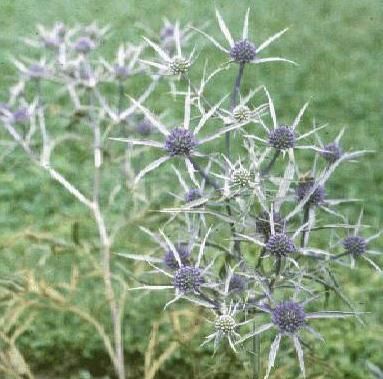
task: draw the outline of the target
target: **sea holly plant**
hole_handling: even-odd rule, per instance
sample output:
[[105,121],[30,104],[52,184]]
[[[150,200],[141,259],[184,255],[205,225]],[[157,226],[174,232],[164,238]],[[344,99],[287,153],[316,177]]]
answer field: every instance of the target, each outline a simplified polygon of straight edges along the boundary
[[[99,238],[89,244],[82,242],[78,222],[73,227],[73,241],[64,242],[65,247],[77,245],[76,252],[87,260],[88,271],[80,274],[89,277],[88,272],[103,289],[104,299],[110,319],[109,324],[103,324],[94,314],[93,310],[77,306],[73,300],[74,296],[78,291],[75,280],[68,298],[51,284],[43,280],[35,284],[34,274],[31,268],[23,268],[31,272],[30,278],[25,277],[25,291],[19,291],[10,309],[27,309],[39,306],[38,302],[28,302],[27,298],[31,293],[38,294],[41,302],[48,303],[52,309],[70,312],[92,326],[98,334],[110,359],[112,368],[119,379],[125,379],[127,374],[124,350],[123,331],[125,326],[123,322],[127,285],[117,271],[113,273],[112,258],[112,249],[119,232],[127,223],[143,216],[152,202],[145,193],[131,192],[127,179],[133,177],[135,173],[131,161],[138,152],[125,149],[110,149],[109,137],[136,133],[143,129],[133,116],[137,106],[127,104],[125,90],[128,80],[134,80],[145,69],[138,59],[143,50],[142,44],[122,43],[115,54],[116,58],[108,59],[101,54],[100,47],[107,39],[108,27],[100,27],[95,24],[71,27],[62,23],[57,23],[51,27],[38,26],[38,31],[35,38],[26,40],[29,50],[33,52],[33,58],[11,58],[16,74],[16,83],[10,87],[9,93],[3,92],[0,110],[0,119],[2,127],[2,138],[6,139],[1,157],[3,165],[16,149],[20,149],[26,156],[30,164],[44,172],[83,207],[85,219],[92,220],[94,231]],[[157,81],[153,80],[140,87],[141,92],[130,94],[143,102],[155,88]],[[81,175],[76,167],[79,162],[71,155],[74,150],[80,151],[82,164]],[[127,213],[112,214],[109,210],[115,206],[121,209],[130,209]],[[88,246],[97,246],[99,259],[89,258],[93,255]],[[151,125],[145,128],[144,134],[152,133]],[[68,288],[68,283],[60,283],[61,288]],[[49,255],[41,258],[46,263]],[[57,164],[60,160],[66,164]]]
[[[146,262],[152,270],[143,276],[156,272],[169,278],[173,284],[165,284],[157,277],[130,289],[148,291],[164,289],[176,291],[164,308],[189,305],[209,309],[207,322],[213,329],[201,346],[207,348],[212,341],[215,353],[227,344],[235,352],[250,351],[252,355],[260,353],[251,350],[272,330],[276,331],[269,345],[269,354],[263,376],[268,378],[275,363],[282,338],[289,337],[293,343],[302,375],[306,375],[304,362],[305,330],[319,340],[324,340],[311,325],[311,320],[323,318],[355,318],[361,322],[361,315],[342,292],[332,268],[334,262],[344,265],[344,259],[366,258],[367,243],[378,237],[379,233],[365,240],[360,234],[361,225],[352,226],[337,207],[342,204],[353,204],[354,199],[331,199],[331,178],[340,165],[354,162],[369,151],[348,151],[339,144],[344,131],[340,132],[333,142],[323,143],[320,134],[327,124],[319,125],[307,121],[308,101],[299,109],[288,124],[279,121],[271,95],[265,86],[253,88],[246,95],[240,91],[245,65],[288,60],[283,58],[259,58],[261,51],[285,33],[287,29],[276,34],[257,46],[249,40],[249,10],[245,16],[242,37],[235,41],[219,12],[215,11],[219,25],[229,47],[225,48],[215,38],[204,31],[197,30],[227,56],[221,67],[231,63],[239,64],[238,73],[229,98],[223,96],[217,103],[208,98],[205,83],[195,85],[190,78],[184,82],[185,90],[176,93],[185,97],[183,126],[166,127],[143,105],[131,100],[144,117],[150,120],[164,136],[162,141],[115,138],[120,142],[157,148],[165,155],[138,173],[136,177],[137,186],[144,186],[144,175],[153,170],[161,177],[162,163],[175,158],[185,161],[185,169],[172,167],[182,191],[188,190],[184,176],[199,189],[201,180],[204,184],[203,196],[197,189],[193,194],[193,201],[178,201],[176,206],[162,209],[162,213],[170,215],[165,228],[179,236],[178,244],[169,242],[165,262],[172,263],[154,267],[153,261],[161,258],[151,255],[144,258],[138,254],[124,254],[126,258]],[[318,300],[330,290],[339,297],[346,310],[323,309]],[[314,164],[309,173],[301,173],[301,150],[312,155]],[[352,233],[338,244],[329,243],[325,233],[347,234]],[[197,249],[180,248],[189,239],[184,235],[189,235]],[[224,137],[226,142],[221,150],[211,143]],[[157,45],[148,42],[164,60],[170,62]],[[261,367],[254,371],[254,377],[262,377]],[[256,95],[259,103],[248,105]],[[380,272],[379,266],[368,260],[373,267]],[[339,244],[346,250],[338,255]],[[207,132],[214,124],[214,134]],[[224,76],[224,69],[216,75]],[[190,214],[204,216],[191,218]]]
[[[18,146],[34,165],[46,172],[80,203],[91,216],[98,235],[99,260],[92,258],[93,272],[100,273],[110,314],[110,326],[103,325],[92,314],[71,304],[55,293],[55,308],[65,308],[92,325],[101,337],[117,378],[126,379],[129,365],[125,360],[123,329],[135,327],[124,321],[126,297],[142,291],[146,294],[162,292],[169,297],[164,303],[165,313],[174,307],[188,307],[206,318],[206,338],[201,337],[201,348],[217,354],[230,347],[240,359],[265,361],[264,365],[253,365],[253,378],[269,377],[275,364],[282,338],[290,338],[295,349],[301,373],[305,377],[304,356],[306,333],[323,340],[310,323],[319,318],[354,318],[363,323],[362,316],[343,292],[333,268],[335,264],[344,269],[358,269],[360,259],[368,262],[373,270],[381,274],[380,266],[366,255],[379,255],[370,245],[381,233],[372,233],[362,222],[362,212],[356,225],[349,224],[342,207],[352,205],[356,199],[331,199],[332,176],[341,165],[353,163],[370,151],[349,151],[341,142],[344,129],[331,141],[324,143],[320,135],[326,124],[318,126],[308,120],[308,101],[289,118],[289,123],[280,121],[267,85],[252,82],[253,89],[242,90],[244,68],[253,64],[276,62],[294,63],[290,69],[298,69],[293,61],[279,57],[262,57],[263,51],[288,31],[284,29],[259,44],[249,34],[250,8],[245,14],[241,36],[235,40],[218,9],[215,15],[226,42],[225,47],[206,31],[166,20],[161,32],[143,36],[138,44],[121,43],[114,58],[108,59],[98,53],[109,29],[93,25],[70,28],[60,22],[49,28],[39,26],[37,38],[26,42],[42,54],[36,59],[12,59],[18,72],[17,81],[0,107],[0,117],[9,148],[2,156],[2,161]],[[61,145],[73,147],[80,144],[93,169],[84,177],[89,183],[80,182],[76,171],[64,175],[54,163]],[[141,251],[123,252],[114,242],[123,224],[145,235],[145,245]],[[217,100],[209,91],[217,77],[224,84],[226,69],[234,66],[238,71],[235,81]],[[206,39],[226,55],[217,67],[212,67],[202,47]],[[340,298],[341,309],[327,309],[326,297],[330,292]],[[182,117],[172,115],[175,96],[182,99]],[[162,111],[149,109],[168,96],[171,105]],[[150,207],[162,194],[171,198],[166,206]],[[132,93],[129,83],[141,79],[140,92]],[[160,82],[168,83],[172,92],[161,92]],[[313,163],[309,172],[300,172],[307,166],[309,153]],[[206,63],[196,82],[200,58]],[[149,191],[152,178],[155,182],[155,191]],[[261,353],[267,350],[269,356],[261,360]],[[169,193],[161,194],[161,188],[169,188]]]

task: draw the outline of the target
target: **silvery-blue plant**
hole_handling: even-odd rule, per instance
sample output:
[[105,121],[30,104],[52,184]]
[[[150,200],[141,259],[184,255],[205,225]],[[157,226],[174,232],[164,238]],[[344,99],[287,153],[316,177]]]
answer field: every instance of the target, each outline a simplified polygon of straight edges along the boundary
[[[354,268],[355,262],[364,259],[381,275],[380,266],[366,255],[380,253],[371,249],[370,244],[380,233],[369,235],[361,221],[362,213],[356,225],[352,225],[337,207],[341,204],[352,204],[355,199],[331,199],[331,177],[340,165],[355,161],[369,151],[348,151],[341,141],[344,130],[333,140],[323,143],[319,133],[328,126],[307,122],[308,101],[286,122],[279,121],[271,94],[264,84],[242,92],[245,67],[270,62],[295,63],[282,57],[261,57],[265,48],[284,35],[286,28],[260,43],[249,36],[249,9],[245,15],[241,37],[235,39],[217,9],[216,17],[226,45],[200,28],[181,26],[179,22],[166,20],[161,31],[147,36],[137,45],[122,43],[112,61],[96,54],[109,29],[93,25],[70,28],[58,22],[50,30],[39,25],[37,38],[26,42],[43,52],[39,60],[12,59],[18,71],[18,81],[10,90],[9,97],[0,109],[0,118],[8,135],[30,158],[32,163],[43,169],[91,212],[99,234],[101,257],[100,264],[113,325],[113,337],[105,343],[118,379],[125,379],[123,335],[124,291],[164,292],[170,297],[163,307],[190,306],[207,315],[206,328],[210,330],[201,345],[208,350],[211,342],[215,353],[226,343],[235,352],[251,350],[268,340],[264,335],[273,333],[264,377],[268,378],[274,365],[281,339],[286,337],[292,340],[303,377],[305,376],[303,331],[323,339],[311,325],[311,319],[354,317],[362,323],[362,316],[340,289],[332,269],[333,264]],[[155,176],[157,196],[164,182],[171,190],[172,206],[163,207],[158,212],[167,219],[162,225],[139,229],[157,245],[149,252],[115,252],[116,259],[127,258],[148,267],[141,275],[118,281],[122,294],[119,298],[112,265],[113,228],[106,223],[105,211],[101,205],[102,173],[106,151],[112,156],[120,154],[123,167],[109,196],[110,204],[120,193],[125,183],[137,206],[128,211],[132,216],[151,201],[146,197],[147,179]],[[79,134],[61,134],[45,121],[49,109],[42,84],[47,82],[60,86],[59,96],[64,94],[70,103],[68,118],[71,124],[84,117],[92,138],[89,143],[94,168],[92,193],[84,193],[52,166],[51,156],[57,144],[80,139]],[[165,113],[160,117],[150,110],[149,101],[169,94],[154,92],[161,81],[170,84],[172,99],[183,96],[183,118],[172,119]],[[197,58],[209,62],[202,50],[204,38],[226,55],[218,68],[206,63],[198,81],[194,80]],[[218,76],[223,83],[226,70],[235,67],[238,71],[234,84],[218,100],[209,98],[208,88]],[[324,310],[319,303],[323,293],[330,290],[344,302],[345,310]],[[133,76],[146,74],[149,84],[137,94],[130,93],[128,83]],[[301,172],[301,150],[313,157],[311,172]],[[102,83],[109,83],[115,90],[117,97],[103,91]],[[157,157],[144,167],[140,162],[153,152]],[[36,91],[31,99],[26,90],[33,86]],[[254,370],[254,377],[261,377],[261,366]]]
[[[340,204],[353,204],[355,199],[332,199],[330,178],[339,166],[357,159],[370,151],[348,151],[340,143],[344,130],[332,141],[323,143],[319,133],[329,125],[308,124],[306,112],[309,102],[305,103],[288,124],[278,121],[272,97],[265,86],[252,89],[245,95],[241,93],[244,69],[247,65],[270,62],[294,62],[280,57],[262,58],[258,56],[266,47],[285,33],[285,29],[258,45],[249,39],[249,10],[246,14],[241,38],[237,40],[233,38],[220,13],[216,11],[219,26],[228,44],[228,49],[206,32],[192,27],[226,55],[226,59],[219,68],[209,70],[215,75],[223,76],[228,65],[238,64],[238,74],[229,95],[216,102],[208,98],[206,89],[210,80],[205,67],[200,83],[193,83],[189,75],[190,65],[182,71],[172,72],[179,75],[176,94],[185,97],[184,123],[171,129],[159,122],[147,108],[131,99],[143,116],[151,121],[164,136],[162,141],[117,138],[122,142],[160,149],[164,156],[137,173],[136,186],[144,185],[143,177],[150,171],[156,171],[160,175],[162,163],[177,158],[186,162],[184,173],[178,168],[172,168],[186,197],[171,207],[164,208],[161,212],[170,215],[165,227],[171,230],[185,230],[199,248],[198,258],[189,253],[185,264],[175,244],[171,250],[179,266],[175,273],[158,266],[158,270],[174,282],[166,285],[147,284],[132,289],[150,290],[163,289],[175,290],[175,295],[165,306],[185,301],[213,312],[215,318],[211,322],[214,331],[207,336],[203,346],[213,342],[215,352],[226,341],[233,350],[252,349],[247,344],[249,340],[260,344],[260,336],[272,329],[276,331],[270,350],[265,375],[267,379],[274,365],[282,337],[286,336],[292,339],[302,374],[305,378],[303,331],[307,331],[322,341],[321,335],[309,325],[314,318],[354,318],[363,323],[360,313],[342,293],[335,289],[348,309],[334,310],[322,309],[317,300],[322,296],[318,283],[326,290],[337,287],[331,267],[334,261],[345,266],[344,259],[365,259],[380,273],[378,265],[366,256],[369,242],[380,236],[364,237],[361,232],[362,225],[352,226],[338,208]],[[147,43],[158,53],[163,62],[142,61],[164,72],[172,70],[172,58],[158,45],[146,38]],[[303,149],[312,154],[314,163],[309,173],[301,173],[300,153]],[[336,243],[311,237],[323,231],[347,236]],[[127,254],[127,258],[147,261],[150,267],[158,257],[141,257],[137,254]],[[199,136],[202,128],[207,129],[214,122],[215,132],[209,137]],[[175,25],[176,52],[182,57],[179,39],[179,26]],[[218,148],[210,143],[222,137],[226,142]],[[191,193],[185,179],[185,174],[195,187]],[[203,194],[199,191],[201,179],[204,184]],[[270,320],[262,324],[266,314]],[[207,268],[201,269],[202,260]],[[236,143],[236,156],[232,153]],[[202,216],[190,218],[190,214]],[[254,100],[257,93],[258,105]],[[261,375],[258,367],[257,378]]]

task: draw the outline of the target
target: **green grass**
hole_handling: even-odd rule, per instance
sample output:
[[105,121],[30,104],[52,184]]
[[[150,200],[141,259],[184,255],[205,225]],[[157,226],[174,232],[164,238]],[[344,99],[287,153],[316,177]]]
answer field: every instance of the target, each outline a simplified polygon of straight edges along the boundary
[[[383,138],[382,127],[383,115],[381,83],[383,78],[381,66],[383,60],[382,41],[383,6],[380,0],[340,0],[334,1],[258,0],[251,14],[250,33],[255,42],[261,42],[268,36],[289,25],[290,29],[283,39],[267,50],[267,54],[288,57],[300,63],[296,68],[282,64],[261,65],[246,69],[243,91],[265,83],[273,96],[280,119],[289,122],[304,102],[311,97],[311,104],[303,126],[308,128],[310,119],[314,117],[319,123],[328,122],[328,140],[343,127],[347,127],[343,145],[350,149],[371,149],[377,151],[356,164],[346,164],[329,182],[328,191],[332,197],[351,197],[364,198],[366,220],[375,227],[379,225],[383,208],[381,193],[383,187],[382,154]],[[97,22],[111,25],[114,33],[103,50],[109,58],[120,40],[138,41],[142,32],[136,27],[139,22],[158,30],[163,16],[198,25],[209,22],[207,29],[217,38],[221,37],[214,15],[214,3],[221,9],[225,19],[232,30],[240,34],[245,9],[254,2],[201,1],[96,0],[1,0],[0,5],[0,68],[0,101],[5,100],[7,87],[12,83],[15,71],[9,61],[11,55],[28,55],[19,38],[33,35],[36,23],[50,24],[59,19],[69,24]],[[19,151],[1,163],[0,169],[0,244],[3,263],[0,270],[3,275],[24,267],[34,267],[39,276],[55,281],[68,279],[73,262],[83,269],[87,263],[73,248],[56,251],[47,249],[46,244],[25,237],[26,229],[38,234],[46,234],[70,241],[73,225],[80,222],[82,240],[91,241],[95,232],[83,209],[45,175],[30,165]],[[365,365],[366,360],[382,365],[383,306],[381,292],[383,281],[366,266],[356,270],[340,273],[345,291],[361,309],[371,312],[364,327],[352,322],[327,321],[316,323],[327,342],[323,345],[316,343],[307,361],[309,378],[359,379],[368,377]],[[84,368],[99,376],[110,372],[108,359],[92,329],[67,313],[48,311],[39,313],[29,331],[20,340],[20,346],[34,368],[49,375],[66,378]],[[191,343],[181,347],[161,369],[158,378],[213,378],[247,377],[241,364],[231,355],[220,354],[215,357],[197,347],[203,335],[198,335]],[[127,307],[125,341],[128,363],[135,378],[142,378],[143,355],[148,343],[152,322],[167,317],[161,313],[164,298],[137,297],[129,296]],[[96,306],[99,317],[107,323],[108,313],[97,295],[102,289],[84,281],[76,298],[83,305]],[[226,57],[197,35],[197,47],[203,46],[199,59],[192,71],[192,77],[198,78],[206,55],[212,65],[219,65]],[[278,368],[274,374],[274,378],[296,378],[298,373],[292,349],[286,344],[287,354],[281,354],[277,360]],[[217,78],[209,89],[209,95],[215,100],[230,90],[235,74],[235,69]],[[138,247],[140,242],[135,224],[126,228],[119,244],[126,248],[128,240],[133,240],[132,246]],[[163,97],[152,105],[160,112],[172,103],[171,114],[181,117],[182,108]],[[165,348],[171,338],[169,326],[165,323],[161,330],[164,340],[160,348]],[[76,177],[77,173],[62,159],[56,163],[69,175]],[[63,151],[82,162],[83,149]],[[119,210],[114,208],[111,217],[117,217]],[[45,254],[48,260],[42,265],[41,257]],[[383,248],[383,243],[376,242],[376,249]],[[139,83],[135,83],[133,91],[139,90]],[[340,304],[332,299],[331,307]],[[85,179],[79,186],[86,189]],[[155,230],[156,225],[144,220]],[[354,218],[357,210],[348,214]],[[144,248],[149,249],[151,245],[144,243]]]

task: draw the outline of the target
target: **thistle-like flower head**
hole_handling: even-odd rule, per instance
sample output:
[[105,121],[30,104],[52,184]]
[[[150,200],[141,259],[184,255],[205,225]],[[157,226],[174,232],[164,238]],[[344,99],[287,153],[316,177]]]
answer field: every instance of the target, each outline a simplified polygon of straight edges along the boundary
[[229,46],[229,49],[223,46],[211,36],[200,30],[196,29],[214,44],[219,49],[227,54],[233,62],[240,64],[249,64],[247,63],[256,64],[266,62],[270,62],[283,61],[293,63],[293,62],[283,58],[278,57],[258,58],[258,54],[285,33],[288,29],[285,29],[275,34],[257,46],[249,40],[249,19],[250,7],[246,13],[244,20],[242,34],[238,40],[234,40],[230,31],[218,10],[216,10],[216,16],[221,30]]
[[333,142],[328,144],[323,147],[323,151],[321,152],[321,156],[327,161],[330,163],[334,163],[336,161],[341,157],[343,153],[342,149],[338,143],[337,142]]
[[256,58],[257,51],[256,47],[253,43],[246,39],[236,41],[230,50],[230,56],[235,62],[240,63],[248,63],[252,61]]
[[243,122],[249,120],[252,116],[252,112],[248,106],[244,105],[241,104],[234,108],[233,112],[233,116],[236,121],[239,122]]
[[166,138],[165,145],[165,149],[169,154],[171,156],[190,156],[197,144],[196,138],[193,133],[189,130],[182,127],[177,127],[172,129],[169,134]]
[[251,173],[246,169],[242,167],[235,169],[232,173],[231,177],[233,185],[236,186],[244,188],[249,186],[251,181]]
[[201,269],[191,266],[182,266],[175,272],[173,280],[173,284],[176,290],[182,293],[199,292],[200,287],[204,282],[204,278],[203,278]]
[[228,314],[226,314],[218,316],[214,323],[215,328],[216,332],[226,335],[230,334],[234,332],[236,327],[236,322],[232,316]]
[[130,71],[128,67],[123,65],[118,64],[114,64],[113,68],[114,74],[116,78],[117,79],[122,81],[126,80],[129,76],[130,75]]
[[184,74],[188,72],[191,65],[191,64],[190,60],[181,56],[175,56],[177,57],[173,57],[169,63],[169,70],[171,74],[175,75]]
[[12,115],[11,122],[17,124],[22,124],[28,122],[30,118],[30,112],[28,108],[26,107],[21,107],[11,113],[13,114]]
[[199,188],[193,188],[186,192],[185,195],[185,202],[187,203],[192,202],[201,198],[202,196],[201,192]]
[[74,50],[79,53],[83,54],[87,54],[96,47],[96,46],[93,40],[90,38],[86,36],[82,36],[77,39],[74,44]]
[[193,62],[193,57],[194,51],[192,51],[188,58],[182,53],[181,42],[181,33],[178,21],[175,23],[173,32],[175,47],[176,52],[170,51],[166,51],[170,49],[169,48],[168,43],[161,45],[166,45],[161,47],[152,41],[146,38],[144,38],[149,45],[156,51],[158,55],[161,59],[161,62],[157,62],[145,60],[140,61],[150,66],[155,67],[160,70],[160,74],[170,74],[175,76],[179,76],[182,74],[186,74]]
[[160,39],[161,41],[166,40],[170,38],[174,38],[174,32],[175,28],[174,24],[172,24],[168,22],[169,23],[165,23],[163,27],[161,28],[160,33]]
[[280,303],[273,309],[272,314],[272,322],[278,327],[281,334],[295,334],[300,329],[305,326],[306,322],[306,314],[303,307],[300,304],[293,301],[286,301],[281,303]]
[[143,119],[137,123],[136,128],[137,133],[145,137],[149,136],[153,131],[154,128],[151,122],[145,118]]
[[363,255],[366,251],[367,247],[367,243],[366,239],[360,236],[356,235],[354,235],[346,237],[343,241],[343,246],[345,250],[345,252],[354,256],[358,256]]
[[33,46],[40,47],[41,45],[47,49],[56,50],[60,45],[63,41],[66,33],[66,28],[64,24],[58,21],[50,30],[41,25],[37,25],[38,34],[39,34],[38,38],[40,43],[36,46],[33,42],[29,44]]
[[273,147],[278,150],[286,150],[295,147],[296,142],[296,138],[295,133],[293,129],[287,126],[280,126],[270,131],[268,136],[269,140],[269,145]]
[[228,291],[229,289],[229,292],[241,292],[245,290],[246,284],[245,279],[240,276],[241,275],[233,274],[230,279]]
[[32,79],[40,79],[44,77],[46,73],[46,68],[42,65],[38,63],[32,63],[28,68],[28,76]]
[[321,205],[325,199],[325,190],[323,185],[316,185],[315,181],[311,178],[305,178],[300,181],[296,189],[296,194],[298,201],[302,201],[313,189],[315,185],[316,187],[314,191],[310,196],[307,203],[308,205],[317,206]]
[[278,233],[270,236],[270,237],[266,244],[266,251],[273,255],[277,257],[281,257],[289,255],[293,253],[297,250],[295,245],[293,241],[287,234],[283,233]]

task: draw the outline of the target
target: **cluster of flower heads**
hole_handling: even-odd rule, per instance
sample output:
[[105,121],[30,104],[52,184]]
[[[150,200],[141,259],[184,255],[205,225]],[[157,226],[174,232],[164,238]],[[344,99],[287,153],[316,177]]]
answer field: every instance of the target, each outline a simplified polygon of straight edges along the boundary
[[[173,243],[161,232],[163,239],[146,230],[162,247],[165,257],[127,255],[128,258],[143,260],[170,279],[169,285],[146,285],[133,288],[147,290],[163,289],[174,291],[174,296],[166,306],[182,299],[211,310],[213,318],[210,322],[212,331],[202,345],[214,342],[214,351],[225,339],[235,352],[250,339],[271,329],[275,329],[275,336],[270,348],[266,377],[270,374],[282,337],[289,336],[292,340],[303,375],[305,375],[302,342],[303,330],[323,339],[308,322],[318,318],[342,318],[360,315],[348,301],[345,305],[352,308],[344,311],[315,310],[315,299],[319,296],[318,283],[334,288],[333,277],[320,274],[331,270],[330,263],[345,265],[348,258],[352,266],[362,257],[380,272],[378,265],[366,256],[369,242],[380,236],[362,237],[361,217],[354,226],[337,209],[337,205],[348,201],[329,198],[330,188],[328,181],[339,165],[355,160],[367,151],[346,152],[341,145],[342,130],[334,140],[323,144],[318,132],[328,125],[304,125],[303,120],[308,103],[304,104],[293,118],[291,123],[279,122],[271,95],[264,87],[255,88],[242,98],[240,87],[243,71],[249,64],[277,61],[291,63],[287,58],[259,58],[261,51],[286,32],[287,28],[258,45],[249,38],[249,11],[245,16],[242,38],[234,40],[220,13],[216,11],[218,23],[229,48],[224,48],[221,43],[204,31],[192,27],[228,57],[224,65],[237,64],[238,76],[228,105],[228,96],[223,97],[215,103],[206,98],[205,90],[213,76],[223,74],[220,67],[209,75],[204,71],[200,85],[193,84],[188,74],[193,68],[193,58],[183,55],[178,22],[174,29],[176,48],[170,53],[153,41],[146,39],[160,59],[156,61],[143,60],[146,64],[158,70],[157,75],[172,75],[184,83],[186,90],[177,92],[185,97],[184,121],[170,128],[147,108],[135,101],[137,108],[162,136],[162,141],[152,139],[118,138],[119,141],[156,148],[161,151],[162,156],[140,171],[136,177],[136,186],[148,174],[167,161],[184,160],[186,177],[172,164],[184,195],[172,194],[179,205],[162,210],[171,215],[172,221],[184,217],[186,229],[177,242]],[[312,151],[314,163],[309,173],[300,173],[299,150]],[[332,236],[329,245],[325,245],[329,237],[323,239],[324,243],[311,245],[311,235],[324,232]],[[237,160],[233,161],[227,141],[243,147]],[[212,152],[210,142],[226,138],[226,148]],[[255,94],[259,98],[263,92],[264,100],[254,106]],[[333,236],[337,239],[341,232],[344,236],[343,240],[333,243]],[[214,125],[213,134],[209,131],[210,124]],[[319,224],[316,216],[323,213]],[[327,224],[322,220],[326,214]]]
[[[359,316],[350,301],[345,301],[346,311],[315,310],[323,288],[340,290],[331,269],[332,264],[354,267],[356,262],[364,260],[381,274],[381,269],[368,255],[380,254],[370,248],[370,243],[381,234],[370,235],[362,223],[362,213],[354,226],[338,209],[338,204],[347,203],[347,199],[331,199],[330,177],[341,164],[355,161],[368,151],[347,152],[341,145],[343,129],[333,141],[322,142],[318,132],[328,125],[308,124],[305,113],[309,103],[304,104],[289,121],[280,122],[271,95],[265,87],[254,88],[245,95],[241,90],[243,72],[254,64],[270,62],[295,63],[288,59],[279,57],[262,57],[262,52],[288,30],[279,31],[263,42],[253,40],[249,33],[249,9],[245,16],[242,35],[235,40],[218,10],[216,16],[227,47],[203,30],[165,20],[161,31],[143,39],[139,45],[121,44],[112,63],[94,54],[109,31],[94,24],[69,28],[59,22],[50,29],[38,26],[38,38],[25,42],[44,51],[40,61],[13,60],[19,72],[19,82],[11,88],[9,100],[0,105],[0,118],[11,136],[24,147],[28,147],[36,128],[35,123],[42,105],[41,93],[28,101],[25,89],[32,84],[41,91],[41,82],[59,83],[71,99],[74,116],[95,109],[107,132],[116,127],[108,148],[122,146],[112,141],[124,142],[128,148],[152,149],[159,156],[145,166],[135,170],[132,190],[139,192],[146,176],[168,161],[172,167],[164,175],[176,204],[161,211],[170,215],[169,223],[157,234],[145,228],[141,228],[160,248],[162,254],[119,254],[150,266],[141,285],[131,289],[148,291],[165,290],[173,294],[166,306],[185,300],[194,305],[210,311],[213,319],[208,321],[212,330],[202,345],[213,343],[215,352],[225,340],[235,352],[253,338],[270,330],[274,331],[265,378],[270,375],[282,337],[288,336],[293,341],[302,373],[305,375],[301,334],[306,331],[321,339],[321,335],[309,325],[309,320],[319,318]],[[184,114],[182,120],[169,121],[165,114],[157,115],[143,105],[161,79],[168,82],[173,96],[184,96]],[[215,71],[206,64],[198,84],[192,82],[189,72],[195,69],[199,45],[190,48],[190,43],[198,33],[227,57]],[[236,83],[219,99],[209,100],[206,89],[216,76],[223,76],[226,70],[233,65],[238,68]],[[151,83],[138,99],[127,91],[126,81],[137,74],[146,74]],[[299,155],[301,150],[307,150],[313,155],[313,164],[309,172],[301,173]],[[117,102],[103,94],[101,83],[113,83],[119,95]],[[179,237],[174,241],[165,234],[165,227]],[[234,157],[231,147],[235,142],[237,149]],[[217,141],[225,141],[218,150]]]

